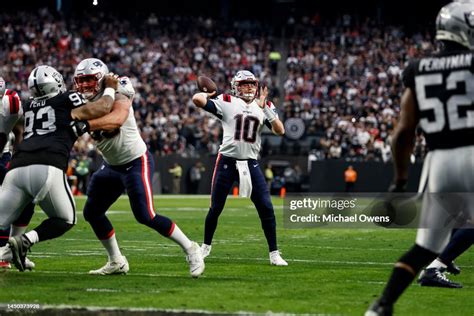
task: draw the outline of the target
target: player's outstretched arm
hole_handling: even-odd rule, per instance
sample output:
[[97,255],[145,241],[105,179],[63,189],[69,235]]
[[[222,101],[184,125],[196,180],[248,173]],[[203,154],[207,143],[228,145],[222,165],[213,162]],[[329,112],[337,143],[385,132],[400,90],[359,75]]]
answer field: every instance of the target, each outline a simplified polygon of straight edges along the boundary
[[200,108],[206,107],[205,106],[210,98],[214,97],[217,93],[217,91],[215,91],[211,93],[200,92],[193,95],[192,100],[195,105]]
[[408,170],[410,158],[414,148],[415,142],[415,132],[419,119],[417,114],[415,96],[411,88],[407,88],[402,96],[401,103],[401,109],[400,118],[392,137],[392,153],[395,170],[395,177],[394,182],[399,183],[406,182],[408,175]]
[[105,86],[105,90],[102,96],[98,101],[90,102],[82,106],[76,108],[71,111],[71,115],[72,119],[77,121],[94,119],[106,115],[111,111],[115,98],[115,92],[118,88],[118,76],[111,73],[104,77]]
[[113,104],[112,111],[104,116],[99,118],[88,121],[90,131],[102,130],[107,131],[112,131],[117,129],[121,127],[128,117],[130,108],[133,102],[128,98],[120,94],[117,94],[115,102]]
[[283,123],[281,121],[276,114],[269,106],[267,102],[268,93],[268,89],[266,86],[260,88],[260,91],[258,99],[256,101],[257,103],[263,110],[265,117],[270,123],[272,127],[272,132],[276,135],[280,135],[278,136],[284,135],[285,131]]

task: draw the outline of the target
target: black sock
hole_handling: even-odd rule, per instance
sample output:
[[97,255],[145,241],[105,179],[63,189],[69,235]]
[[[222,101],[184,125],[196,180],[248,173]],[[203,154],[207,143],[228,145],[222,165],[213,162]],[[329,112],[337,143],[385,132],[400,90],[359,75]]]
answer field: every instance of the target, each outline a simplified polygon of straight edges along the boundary
[[458,229],[453,235],[449,243],[439,257],[439,258],[443,263],[448,264],[455,260],[459,256],[468,249],[474,242],[474,229]]
[[0,247],[2,247],[6,245],[8,241],[10,233],[10,229],[0,229]]
[[[437,257],[437,255],[431,251],[416,245],[399,259],[398,263],[402,264],[408,267],[408,269],[401,267],[395,267],[389,279],[381,297],[380,302],[383,305],[390,305],[394,304],[405,290],[411,283],[421,269],[426,265]],[[409,271],[410,267],[413,271]]]
[[209,211],[207,215],[205,220],[204,235],[204,244],[211,245],[214,233],[215,233],[217,227],[218,219],[220,212],[217,212],[211,209],[209,209]]
[[276,223],[275,218],[273,215],[272,217],[261,219],[261,225],[265,235],[269,249],[269,253],[273,251],[278,250],[277,246],[276,229]]
[[400,296],[411,283],[415,277],[412,273],[407,271],[406,269],[395,267],[393,270],[391,275],[382,295],[380,302],[384,305],[393,305]]
[[56,238],[61,236],[73,227],[74,225],[66,222],[62,219],[56,218],[48,218],[42,222],[39,226],[34,229],[37,232],[39,241],[43,241]]

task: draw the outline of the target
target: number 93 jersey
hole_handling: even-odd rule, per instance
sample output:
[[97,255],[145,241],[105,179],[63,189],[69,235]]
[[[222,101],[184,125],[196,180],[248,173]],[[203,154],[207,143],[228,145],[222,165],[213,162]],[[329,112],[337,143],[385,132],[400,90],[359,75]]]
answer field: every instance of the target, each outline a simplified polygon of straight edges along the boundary
[[[212,100],[203,108],[207,111],[215,115],[222,122],[223,130],[223,140],[219,150],[222,155],[238,159],[258,159],[261,143],[261,130],[264,124],[271,128],[270,124],[265,118],[263,111],[258,105],[255,100],[248,104],[241,99],[227,94],[223,94]],[[269,106],[276,112],[274,105],[270,102],[266,105]]]
[[70,130],[69,125],[72,120],[71,115],[71,110],[77,107],[84,105],[86,101],[80,93],[74,92],[66,92],[45,100],[36,99],[30,102],[23,107],[24,113],[24,127],[23,142],[19,145],[11,163],[11,169],[22,166],[36,164],[51,165],[63,170],[66,170],[70,152],[77,138]]
[[474,145],[474,76],[473,51],[463,51],[449,52],[413,61],[408,65],[403,74],[403,81],[406,87],[411,88],[416,95],[419,124],[425,135],[429,150],[446,149]]

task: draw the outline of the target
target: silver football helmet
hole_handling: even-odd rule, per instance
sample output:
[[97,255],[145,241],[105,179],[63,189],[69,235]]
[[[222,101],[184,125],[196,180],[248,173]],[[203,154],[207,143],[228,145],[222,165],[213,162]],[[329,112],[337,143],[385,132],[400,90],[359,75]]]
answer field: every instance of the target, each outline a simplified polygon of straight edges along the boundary
[[[231,81],[231,91],[233,95],[242,99],[250,103],[257,95],[258,87],[258,80],[252,72],[245,70],[239,70],[236,74]],[[255,85],[254,88],[248,89],[245,91],[239,86],[244,83],[252,83]]]
[[105,75],[109,73],[108,67],[105,63],[100,60],[96,58],[89,58],[81,61],[76,68],[74,74],[74,80],[75,88],[84,95],[86,99],[93,100],[98,94],[104,90],[104,79]]
[[462,45],[470,49],[474,49],[474,0],[459,0],[442,7],[436,19],[436,39],[443,41],[452,41]]
[[42,65],[35,68],[30,74],[28,80],[28,87],[34,99],[48,99],[53,97],[61,93],[66,92],[66,86],[63,78],[61,74],[54,68],[50,66]]
[[4,94],[6,89],[6,84],[5,80],[1,77],[0,78],[0,96],[1,98]]

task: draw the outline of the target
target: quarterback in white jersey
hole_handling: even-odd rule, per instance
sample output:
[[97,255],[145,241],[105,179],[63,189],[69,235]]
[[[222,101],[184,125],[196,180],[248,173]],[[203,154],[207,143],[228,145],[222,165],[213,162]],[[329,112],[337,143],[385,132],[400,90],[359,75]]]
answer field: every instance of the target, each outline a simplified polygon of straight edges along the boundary
[[[169,238],[179,244],[186,253],[191,275],[196,278],[203,273],[205,267],[201,252],[198,244],[189,240],[176,224],[166,217],[156,213],[153,205],[152,177],[154,169],[154,163],[152,155],[148,152],[147,147],[140,135],[133,112],[132,101],[134,94],[134,90],[129,77],[120,77],[118,93],[126,96],[124,101],[115,103],[110,113],[100,118],[86,122],[76,122],[72,129],[79,133],[91,131],[98,142],[97,146],[104,159],[104,164],[92,177],[88,186],[87,199],[84,209],[84,217],[89,222],[98,238],[102,243],[108,254],[108,261],[104,267],[88,272],[95,275],[124,274],[130,270],[126,258],[122,255],[117,243],[113,226],[106,215],[106,211],[119,197],[126,190],[129,197],[131,208],[137,221],[155,230],[162,235]],[[80,62],[75,71],[74,80],[77,88],[88,100],[94,100],[102,94],[101,79],[108,70],[107,66],[100,60],[93,58],[89,58]]]
[[240,70],[231,80],[232,95],[224,94],[220,95],[215,99],[211,99],[216,93],[198,93],[193,96],[193,101],[195,105],[215,115],[222,123],[224,132],[222,145],[220,147],[214,171],[211,190],[211,203],[205,223],[204,243],[201,247],[205,258],[210,254],[213,236],[217,226],[218,218],[224,207],[227,196],[234,182],[239,181],[241,196],[250,196],[257,209],[268,245],[271,265],[286,266],[287,262],[282,258],[277,246],[275,217],[270,195],[266,182],[257,160],[261,144],[260,133],[265,124],[277,135],[284,135],[284,125],[279,119],[274,106],[271,102],[267,101],[268,91],[266,87],[261,88],[257,98],[258,80],[250,71]]

